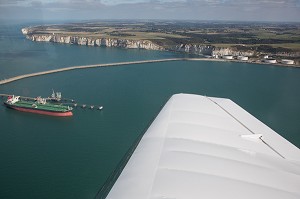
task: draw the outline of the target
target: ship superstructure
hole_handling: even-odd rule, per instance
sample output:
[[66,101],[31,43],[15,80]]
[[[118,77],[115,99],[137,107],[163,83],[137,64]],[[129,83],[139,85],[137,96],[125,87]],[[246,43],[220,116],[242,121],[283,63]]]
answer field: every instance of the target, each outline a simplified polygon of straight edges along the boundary
[[61,92],[56,92],[53,90],[51,91],[53,91],[51,95],[48,99],[52,100],[50,101],[54,101],[58,102],[62,100],[62,96]]

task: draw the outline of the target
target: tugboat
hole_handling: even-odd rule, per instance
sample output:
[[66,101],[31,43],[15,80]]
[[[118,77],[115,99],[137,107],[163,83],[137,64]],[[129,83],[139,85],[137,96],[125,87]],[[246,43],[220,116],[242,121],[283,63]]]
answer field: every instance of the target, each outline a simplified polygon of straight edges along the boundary
[[47,102],[45,98],[38,97],[37,96],[36,101],[26,101],[20,100],[20,96],[16,96],[12,95],[13,96],[8,96],[7,101],[3,104],[7,107],[16,110],[24,112],[27,112],[39,114],[64,117],[71,116],[73,115],[72,110],[72,108],[68,106],[54,104],[48,103]]

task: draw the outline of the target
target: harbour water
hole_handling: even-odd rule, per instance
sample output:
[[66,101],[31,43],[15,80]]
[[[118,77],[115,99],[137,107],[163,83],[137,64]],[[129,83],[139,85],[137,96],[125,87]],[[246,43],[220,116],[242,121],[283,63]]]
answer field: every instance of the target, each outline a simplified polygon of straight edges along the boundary
[[[300,84],[300,70],[296,68],[277,67],[269,65],[261,65],[241,63],[197,61],[176,61],[172,62],[140,64],[114,67],[77,70],[30,78],[0,86],[0,93],[12,93],[24,96],[49,96],[54,89],[62,92],[64,97],[75,99],[80,103],[99,105],[104,105],[103,111],[76,109],[72,118],[59,118],[19,112],[0,106],[0,155],[1,159],[0,170],[0,198],[14,199],[19,198],[94,198],[100,188],[138,136],[142,134],[170,96],[176,93],[192,93],[211,96],[230,98],[249,112],[294,144],[300,148],[300,93],[298,92]],[[75,65],[167,58],[186,56],[175,53],[140,50],[130,50],[111,48],[102,48],[44,43],[36,43],[26,40],[19,31],[22,25],[1,26],[0,51],[0,78],[5,78],[17,75]]]

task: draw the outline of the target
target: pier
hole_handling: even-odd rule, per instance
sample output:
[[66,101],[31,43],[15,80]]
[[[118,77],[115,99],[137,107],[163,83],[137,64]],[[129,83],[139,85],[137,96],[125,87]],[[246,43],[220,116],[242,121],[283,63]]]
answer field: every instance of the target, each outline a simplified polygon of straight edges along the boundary
[[27,74],[17,76],[6,79],[0,81],[0,85],[6,84],[12,82],[23,79],[31,77],[44,75],[54,73],[62,72],[71,70],[84,69],[101,67],[105,67],[116,66],[126,65],[139,64],[148,63],[163,62],[174,61],[187,60],[183,58],[172,58],[170,59],[166,59],[150,60],[138,61],[122,62],[114,63],[100,64],[86,65],[78,66],[74,66],[63,68],[45,71]]

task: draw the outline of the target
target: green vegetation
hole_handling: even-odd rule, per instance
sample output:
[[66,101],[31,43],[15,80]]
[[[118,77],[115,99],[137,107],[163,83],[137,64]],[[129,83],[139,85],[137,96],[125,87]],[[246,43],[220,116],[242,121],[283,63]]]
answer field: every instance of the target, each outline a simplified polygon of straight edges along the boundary
[[29,34],[52,34],[78,36],[94,38],[112,38],[138,40],[149,40],[168,49],[181,44],[188,44],[211,45],[217,47],[233,47],[242,50],[255,50],[264,53],[276,53],[281,52],[297,54],[299,55],[300,51],[300,23],[285,23],[237,22],[214,22],[192,21],[103,21],[101,22],[75,23],[62,25],[37,26],[31,29],[33,31]]

